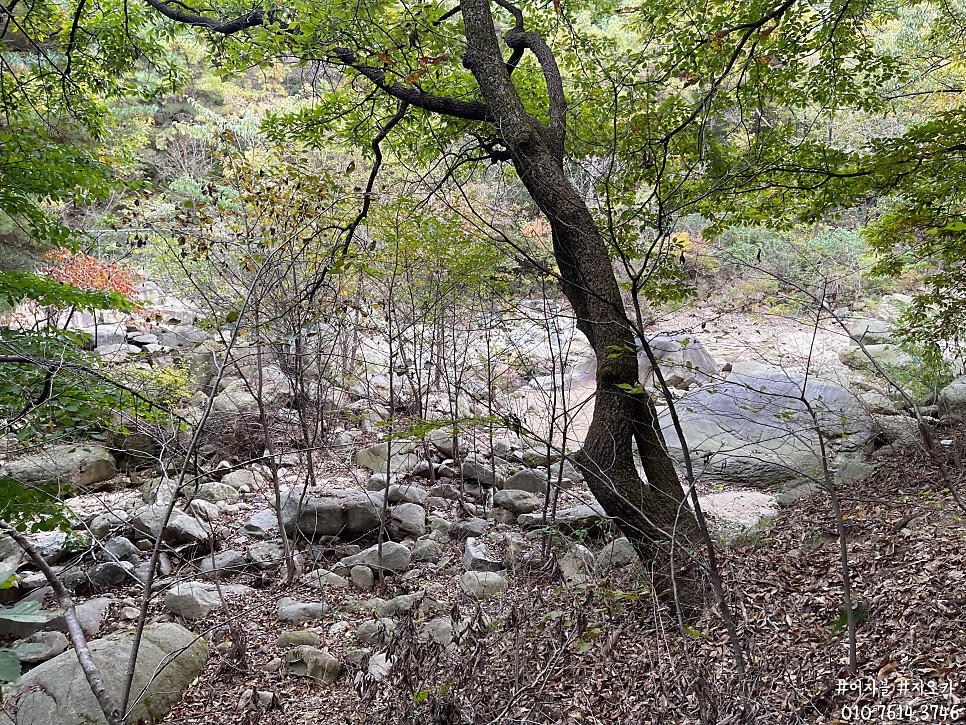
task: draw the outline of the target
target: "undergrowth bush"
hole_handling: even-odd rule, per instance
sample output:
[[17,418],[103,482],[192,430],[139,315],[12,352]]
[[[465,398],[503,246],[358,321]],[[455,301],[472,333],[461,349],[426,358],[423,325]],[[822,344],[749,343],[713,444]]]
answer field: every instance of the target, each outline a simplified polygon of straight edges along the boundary
[[734,227],[723,232],[715,244],[720,260],[720,274],[730,278],[756,279],[767,288],[773,287],[767,280],[775,280],[774,291],[794,297],[798,288],[814,290],[820,285],[827,283],[829,293],[846,304],[863,292],[864,274],[869,265],[868,248],[859,229],[825,228],[816,231],[808,230],[779,231],[755,227]]
[[115,428],[116,410],[152,423],[167,424],[172,418],[166,411],[192,394],[189,371],[183,366],[154,369],[135,367],[107,372],[102,369],[100,357],[89,351],[90,335],[74,331],[49,329],[38,332],[0,330],[0,353],[27,359],[0,363],[0,415],[5,421],[7,432],[14,434],[19,442],[26,445],[59,440],[107,440],[107,434]]

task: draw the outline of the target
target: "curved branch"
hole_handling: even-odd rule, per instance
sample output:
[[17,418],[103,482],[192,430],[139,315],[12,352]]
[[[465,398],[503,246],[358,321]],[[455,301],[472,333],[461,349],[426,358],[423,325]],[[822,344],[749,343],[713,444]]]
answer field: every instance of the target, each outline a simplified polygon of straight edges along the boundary
[[[370,66],[361,61],[354,50],[334,46],[329,52],[332,60],[344,66],[351,68],[366,78],[382,91],[404,103],[431,112],[472,121],[492,122],[492,115],[486,104],[429,94],[413,86],[388,81],[385,69]],[[204,29],[227,36],[247,29],[275,24],[281,29],[287,29],[289,24],[279,19],[273,10],[255,9],[233,19],[224,21],[180,9],[163,0],[144,0],[147,4],[172,21]]]
[[255,27],[262,27],[270,22],[269,14],[263,9],[255,9],[233,19],[226,21],[209,18],[199,14],[180,10],[161,0],[144,0],[147,4],[169,19],[179,23],[207,29],[220,34],[229,35]]
[[59,606],[63,609],[68,631],[79,664],[92,693],[109,725],[123,725],[124,721],[109,692],[99,668],[92,656],[85,635],[78,619],[73,600],[61,580],[26,537],[6,521],[0,520],[0,530],[12,537],[27,555],[33,565],[37,567],[44,575],[55,594]]
[[504,38],[507,45],[517,51],[527,47],[533,53],[541,67],[546,83],[549,106],[549,125],[555,137],[556,142],[562,155],[566,129],[566,117],[567,103],[560,71],[553,53],[541,35],[532,31],[519,31],[515,29],[506,33]]
[[[348,251],[356,230],[368,215],[371,205],[375,183],[382,165],[383,158],[381,143],[395,126],[403,119],[409,107],[408,103],[401,101],[396,112],[382,127],[371,142],[371,148],[374,154],[374,159],[367,182],[360,211],[344,230],[345,235],[339,256],[344,256]],[[325,268],[319,278],[315,281],[305,297],[310,303],[324,283],[330,268]]]
[[[431,112],[472,121],[493,122],[493,115],[486,104],[474,101],[467,101],[429,94],[413,86],[388,81],[385,69],[369,66],[360,61],[356,53],[348,48],[335,47],[331,52],[333,57],[342,65],[350,67],[365,77],[378,88],[393,97],[412,106]],[[147,0],[152,2],[157,0]]]

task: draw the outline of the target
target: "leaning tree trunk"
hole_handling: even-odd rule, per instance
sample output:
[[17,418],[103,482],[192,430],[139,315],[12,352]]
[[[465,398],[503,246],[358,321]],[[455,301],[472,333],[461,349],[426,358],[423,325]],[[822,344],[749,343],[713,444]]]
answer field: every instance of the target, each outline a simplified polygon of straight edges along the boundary
[[[636,345],[604,239],[600,233],[587,206],[566,175],[563,164],[565,104],[558,68],[549,49],[538,34],[523,32],[520,23],[504,37],[509,47],[516,49],[526,47],[535,54],[544,71],[550,103],[550,127],[528,114],[513,84],[494,29],[488,0],[461,0],[468,49],[464,62],[477,80],[519,176],[551,225],[555,258],[562,278],[562,287],[576,314],[578,328],[586,335],[597,356],[597,394],[592,421],[577,461],[594,495],[646,561],[654,561],[658,574],[670,574],[667,542],[691,538],[695,524],[659,428],[654,405],[645,393],[627,391],[639,385]],[[636,467],[633,450],[636,443],[647,480],[641,478]]]

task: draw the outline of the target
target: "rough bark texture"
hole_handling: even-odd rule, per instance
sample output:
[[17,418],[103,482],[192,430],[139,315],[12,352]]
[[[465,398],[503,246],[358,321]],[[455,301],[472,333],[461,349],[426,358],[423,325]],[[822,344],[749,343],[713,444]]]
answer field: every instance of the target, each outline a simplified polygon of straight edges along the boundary
[[[634,339],[606,245],[586,204],[565,175],[559,131],[546,127],[525,110],[502,57],[488,0],[461,0],[468,47],[464,63],[475,76],[520,177],[551,225],[555,257],[562,277],[563,290],[575,312],[579,329],[586,335],[597,356],[597,397],[593,416],[579,460],[594,495],[644,557],[666,571],[669,558],[665,544],[674,536],[690,539],[695,525],[656,421],[656,411],[646,395],[629,393],[618,385],[638,385],[638,365]],[[647,480],[640,478],[632,452],[636,442]],[[548,87],[557,74],[544,67]],[[559,118],[559,109],[551,108],[551,118]],[[551,89],[549,98],[561,97]],[[553,61],[540,56],[541,63]]]

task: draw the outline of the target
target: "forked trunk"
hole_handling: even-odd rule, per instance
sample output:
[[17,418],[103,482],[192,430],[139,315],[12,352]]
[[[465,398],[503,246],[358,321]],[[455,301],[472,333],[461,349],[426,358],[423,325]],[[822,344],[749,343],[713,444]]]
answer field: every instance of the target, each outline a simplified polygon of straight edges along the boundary
[[[474,74],[512,158],[517,173],[552,226],[555,259],[561,275],[563,290],[574,310],[578,327],[587,337],[597,356],[597,393],[593,418],[577,461],[594,495],[646,561],[654,563],[655,573],[662,579],[671,573],[670,541],[689,542],[695,530],[694,518],[685,501],[685,495],[664,443],[652,401],[642,392],[628,392],[638,385],[638,367],[635,341],[605,242],[584,202],[564,172],[562,128],[549,129],[526,111],[510,78],[494,28],[488,0],[462,0],[461,7],[469,46],[464,62]],[[549,87],[554,82],[556,70],[541,59]],[[633,448],[637,444],[646,480],[638,474]]]

